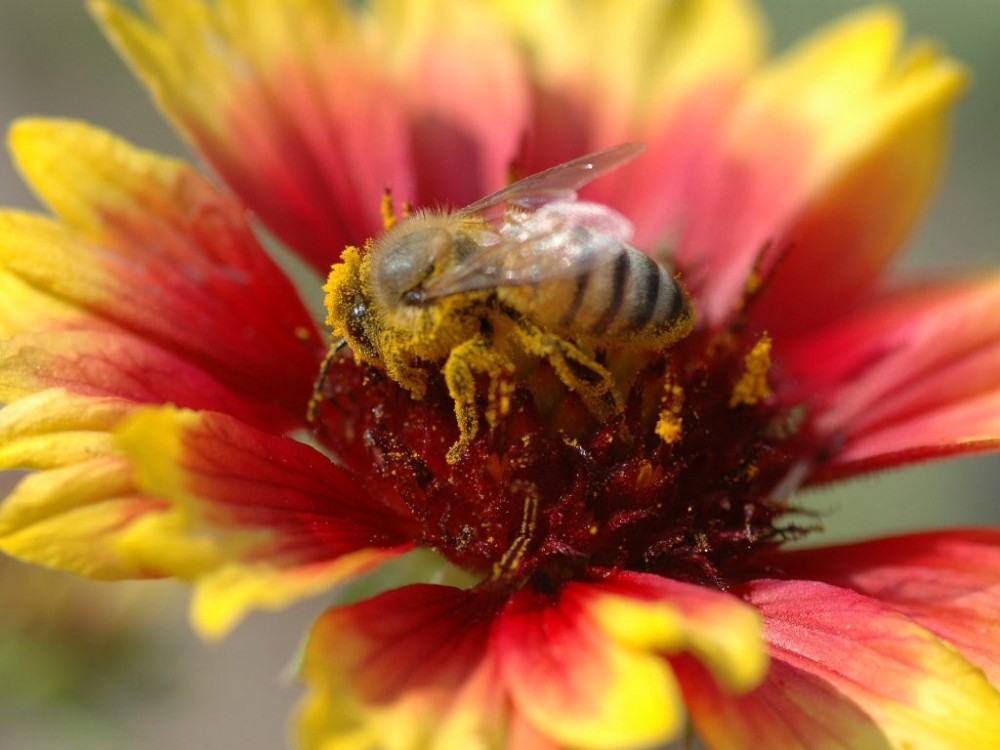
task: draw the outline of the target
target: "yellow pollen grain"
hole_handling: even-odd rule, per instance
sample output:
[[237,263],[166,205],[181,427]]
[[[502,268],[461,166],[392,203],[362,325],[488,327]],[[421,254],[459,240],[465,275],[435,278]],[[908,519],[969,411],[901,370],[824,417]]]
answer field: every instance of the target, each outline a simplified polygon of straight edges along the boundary
[[599,527],[596,525],[590,525],[588,531],[589,529],[589,533],[593,536],[597,535],[599,531]]
[[678,441],[682,435],[682,419],[669,412],[663,411],[660,415],[655,427],[655,433],[667,444],[672,444]]
[[740,405],[753,405],[770,396],[772,392],[767,381],[767,376],[771,363],[772,339],[765,333],[754,345],[750,352],[745,356],[744,372],[734,387],[729,402],[729,407],[733,408]]
[[684,399],[684,392],[681,387],[668,381],[664,389],[664,394],[661,400],[661,408],[654,432],[668,445],[679,441],[682,435],[682,417],[680,416]]
[[294,336],[299,340],[304,341],[308,341],[311,337],[309,329],[304,326],[297,326],[294,330]]

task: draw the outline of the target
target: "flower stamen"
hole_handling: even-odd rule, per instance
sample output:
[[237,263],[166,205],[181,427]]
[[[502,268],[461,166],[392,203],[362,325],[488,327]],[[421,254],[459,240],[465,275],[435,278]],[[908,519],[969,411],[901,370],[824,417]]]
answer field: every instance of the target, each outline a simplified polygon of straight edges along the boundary
[[746,356],[744,362],[744,371],[732,391],[729,402],[729,407],[734,408],[741,405],[751,405],[756,404],[771,395],[772,391],[768,383],[767,375],[771,365],[771,338],[765,333],[756,342],[751,350]]
[[536,529],[539,505],[539,498],[537,489],[531,482],[522,482],[521,486],[525,493],[524,509],[519,533],[499,561],[494,564],[491,580],[498,581],[510,574],[516,574],[527,552]]
[[391,188],[386,186],[383,193],[380,206],[380,210],[383,223],[384,232],[390,230],[397,222],[397,218],[394,208]]

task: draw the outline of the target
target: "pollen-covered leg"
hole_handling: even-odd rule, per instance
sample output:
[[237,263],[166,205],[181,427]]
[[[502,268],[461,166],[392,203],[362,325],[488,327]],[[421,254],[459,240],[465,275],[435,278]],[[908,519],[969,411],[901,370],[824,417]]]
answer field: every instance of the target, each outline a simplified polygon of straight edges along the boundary
[[447,459],[448,463],[455,463],[474,437],[479,427],[479,418],[476,406],[476,373],[483,373],[490,377],[489,402],[486,415],[491,428],[506,412],[509,389],[504,383],[513,371],[513,364],[492,346],[488,336],[478,334],[452,350],[443,368],[443,372],[449,392],[454,401],[459,430],[459,439],[448,451]]
[[580,395],[593,415],[601,421],[622,412],[625,401],[610,372],[568,340],[547,332],[525,320],[520,320],[515,328],[520,343],[525,351],[549,361],[561,381],[569,388]]

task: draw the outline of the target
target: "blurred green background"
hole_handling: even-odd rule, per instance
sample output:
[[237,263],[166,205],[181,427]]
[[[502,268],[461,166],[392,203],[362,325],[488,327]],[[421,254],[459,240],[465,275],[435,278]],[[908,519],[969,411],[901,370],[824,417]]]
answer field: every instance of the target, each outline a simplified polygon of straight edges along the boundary
[[[319,603],[302,605],[285,614],[255,616],[222,645],[199,644],[185,624],[183,588],[170,583],[134,587],[67,583],[67,577],[32,571],[12,562],[0,566],[0,750],[35,750],[204,747],[265,749],[283,747],[285,721],[298,694],[281,674]],[[974,71],[973,85],[956,118],[952,163],[933,207],[914,239],[903,265],[906,270],[961,266],[983,270],[1000,266],[1000,125],[1000,3],[996,0],[906,0],[896,3],[907,15],[912,35],[932,37]],[[143,146],[183,156],[187,152],[91,22],[81,0],[0,0],[0,123],[28,114],[83,118],[105,126]],[[810,492],[802,501],[825,514],[829,540],[937,526],[1000,522],[1000,458],[978,456],[859,480],[835,491]],[[823,22],[867,3],[838,0],[767,0],[762,3],[774,26],[774,47],[779,50]],[[0,162],[0,205],[35,207],[6,159]],[[58,592],[20,597],[5,592],[19,581],[32,592]],[[68,618],[67,634],[45,623],[46,618]],[[95,610],[105,617],[94,627]]]

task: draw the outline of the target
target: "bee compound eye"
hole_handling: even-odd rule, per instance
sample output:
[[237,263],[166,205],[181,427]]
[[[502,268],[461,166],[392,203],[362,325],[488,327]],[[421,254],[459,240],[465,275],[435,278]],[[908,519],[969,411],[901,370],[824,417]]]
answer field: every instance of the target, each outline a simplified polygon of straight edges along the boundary
[[376,354],[368,331],[368,324],[370,316],[370,309],[365,299],[359,297],[353,300],[345,315],[345,325],[350,343],[354,346],[358,347],[365,356],[372,357]]

